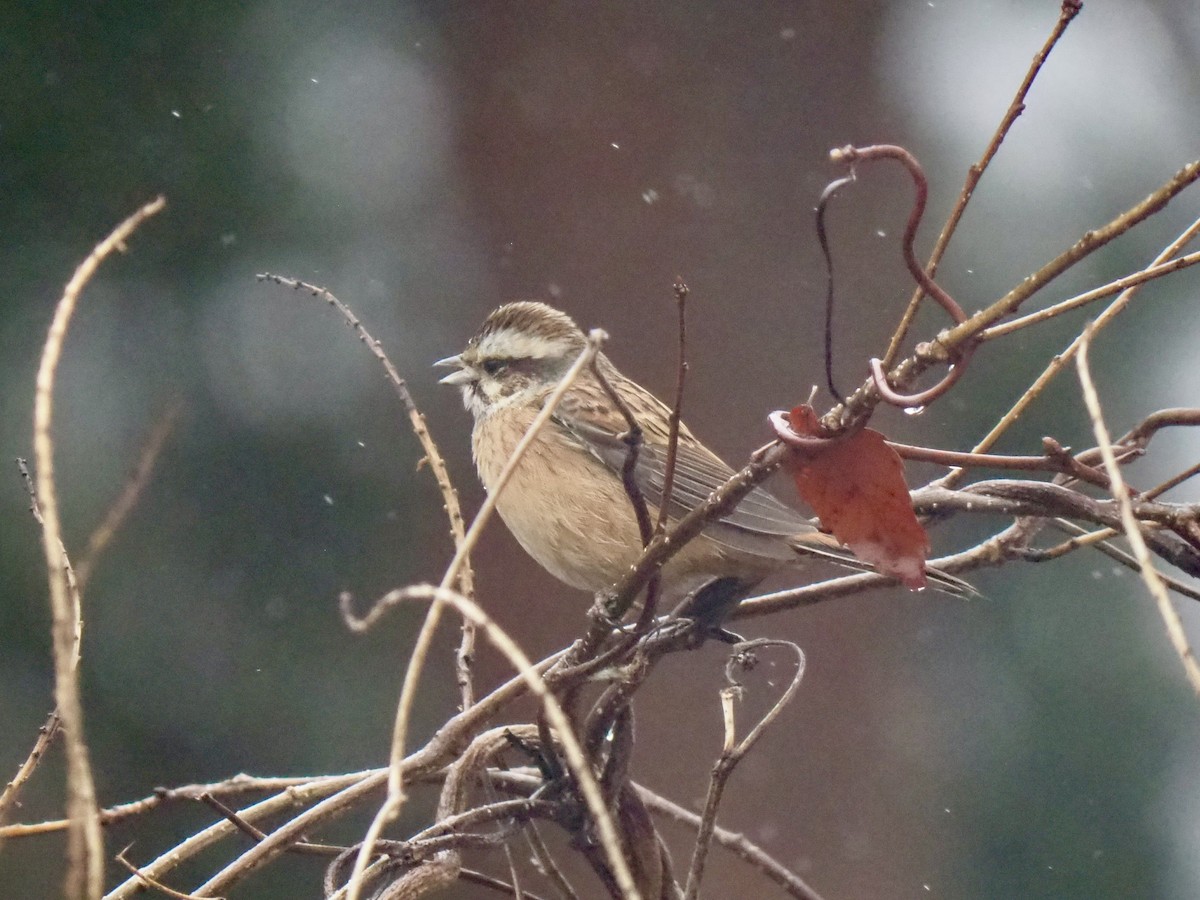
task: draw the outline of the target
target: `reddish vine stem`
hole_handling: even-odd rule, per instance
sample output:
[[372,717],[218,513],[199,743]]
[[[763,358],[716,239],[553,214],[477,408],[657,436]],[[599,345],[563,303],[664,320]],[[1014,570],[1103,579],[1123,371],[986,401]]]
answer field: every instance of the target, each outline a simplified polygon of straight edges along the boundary
[[[861,147],[847,146],[831,152],[831,159],[836,163],[844,162],[851,165],[860,160],[892,159],[901,163],[914,183],[915,197],[902,239],[902,255],[909,272],[918,285],[944,309],[956,325],[961,325],[968,317],[957,302],[928,274],[917,259],[914,248],[915,238],[926,208],[928,197],[928,183],[921,166],[914,156],[902,147],[884,144]],[[958,381],[969,364],[974,348],[974,341],[964,343],[956,349],[949,373],[934,386],[915,394],[901,394],[888,384],[882,361],[873,358],[870,362],[872,377],[881,398],[892,405],[907,408],[927,405],[945,393]]]

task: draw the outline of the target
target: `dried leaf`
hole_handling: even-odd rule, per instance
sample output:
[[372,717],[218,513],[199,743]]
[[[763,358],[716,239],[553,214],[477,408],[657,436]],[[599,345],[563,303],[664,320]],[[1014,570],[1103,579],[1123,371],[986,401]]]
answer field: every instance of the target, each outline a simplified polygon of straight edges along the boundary
[[[915,590],[926,586],[925,563],[930,547],[928,535],[915,516],[904,477],[902,461],[879,432],[865,428],[848,439],[833,443],[816,453],[793,451],[789,467],[801,495],[817,514],[823,530],[830,532],[859,558]],[[793,432],[808,436],[820,436],[817,416],[810,406],[797,406],[788,416]]]

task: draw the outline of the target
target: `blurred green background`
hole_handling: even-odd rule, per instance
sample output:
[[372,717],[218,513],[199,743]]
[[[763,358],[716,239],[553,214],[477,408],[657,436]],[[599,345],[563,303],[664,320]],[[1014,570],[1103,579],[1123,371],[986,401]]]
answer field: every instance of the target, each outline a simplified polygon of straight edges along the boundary
[[[176,403],[182,412],[150,485],[87,588],[83,671],[88,733],[102,803],[114,805],[171,785],[250,774],[338,773],[382,763],[417,612],[400,613],[368,637],[348,635],[336,611],[339,590],[365,597],[440,573],[451,549],[432,480],[378,366],[325,304],[254,280],[268,270],[327,285],[359,315],[404,372],[447,456],[469,511],[481,501],[468,456],[469,419],[427,365],[459,348],[490,308],[515,297],[544,298],[611,333],[610,354],[624,370],[665,396],[674,382],[674,276],[692,286],[687,419],[732,462],[766,440],[765,412],[800,400],[821,374],[818,316],[824,281],[809,211],[828,178],[827,149],[847,143],[901,142],[922,158],[933,186],[925,249],[1058,13],[1049,0],[735,3],[169,2],[7,3],[0,10],[0,449],[5,460],[29,455],[33,377],[52,309],[75,265],[116,222],[160,191],[170,202],[92,282],[71,330],[60,375],[56,424],[67,546],[76,555],[123,485],[153,424]],[[720,818],[796,868],[828,898],[1190,898],[1200,895],[1200,715],[1141,583],[1102,557],[1083,553],[1056,563],[980,573],[980,602],[887,591],[754,622],[747,632],[793,637],[808,651],[808,676],[794,704],[735,776]],[[1200,149],[1200,23],[1191,0],[1089,3],[1049,63],[965,220],[940,276],[968,310],[981,307],[1092,227],[1144,197]],[[839,285],[836,369],[846,387],[880,349],[911,289],[896,250],[911,189],[887,166],[865,171],[830,214]],[[15,465],[0,490],[0,777],[12,777],[52,704],[44,561]],[[1187,273],[1149,288],[1092,353],[1113,431],[1162,406],[1196,404],[1197,278]],[[719,648],[668,663],[641,699],[636,777],[688,806],[699,802],[719,739]],[[967,448],[1081,326],[1080,315],[983,350],[955,393],[921,418],[883,412],[878,425],[899,439]],[[541,573],[498,526],[478,556],[483,602],[537,657],[580,631],[588,600]],[[1188,193],[1158,218],[1057,283],[1040,304],[1125,273],[1148,259],[1200,211]],[[10,842],[0,853],[0,897],[50,897],[60,889],[62,841],[49,837]],[[1044,433],[1079,447],[1091,442],[1073,379],[1064,378],[1004,442],[1004,450],[1035,452]],[[109,847],[144,862],[212,818],[196,809],[163,812],[109,834]],[[319,863],[286,858],[233,893],[237,898],[318,896]],[[455,705],[448,627],[428,676],[417,731],[427,736]],[[774,896],[767,884],[719,850],[710,864],[710,897]],[[1196,437],[1170,433],[1133,472],[1144,486],[1197,459]],[[21,822],[62,814],[59,751],[25,791]],[[185,891],[245,846],[234,841],[171,881]],[[961,546],[996,523],[962,521],[934,536],[938,550]],[[479,681],[495,684],[505,666],[483,652]],[[1193,639],[1200,638],[1196,610],[1179,602]]]

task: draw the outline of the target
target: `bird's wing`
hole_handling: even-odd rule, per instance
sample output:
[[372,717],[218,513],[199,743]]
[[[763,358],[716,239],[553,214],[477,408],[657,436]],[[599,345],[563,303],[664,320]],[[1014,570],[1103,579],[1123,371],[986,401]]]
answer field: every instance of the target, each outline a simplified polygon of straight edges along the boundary
[[[730,512],[706,529],[705,534],[716,541],[736,549],[785,560],[795,555],[784,539],[815,530],[798,512],[785,505],[764,489],[756,487]],[[682,430],[677,448],[674,479],[668,512],[672,518],[680,518],[707,500],[711,493],[736,474],[728,465],[702,445],[687,430]],[[620,477],[630,450],[622,439],[624,419],[599,414],[598,409],[575,410],[568,405],[556,414],[556,421],[591,454]],[[633,477],[648,503],[657,508],[663,500],[667,455],[666,436],[644,426],[644,439],[639,451]]]

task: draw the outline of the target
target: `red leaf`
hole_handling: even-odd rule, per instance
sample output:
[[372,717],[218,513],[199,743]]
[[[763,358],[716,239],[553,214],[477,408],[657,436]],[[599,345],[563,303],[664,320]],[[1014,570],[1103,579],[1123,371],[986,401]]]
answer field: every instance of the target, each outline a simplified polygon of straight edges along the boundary
[[[930,548],[929,538],[913,511],[900,457],[887,445],[882,434],[866,428],[846,440],[832,443],[815,453],[794,450],[789,466],[801,495],[817,514],[823,527],[861,559],[913,589],[925,588],[925,561]],[[797,406],[788,417],[793,431],[801,435],[820,436],[817,416],[810,406]]]

